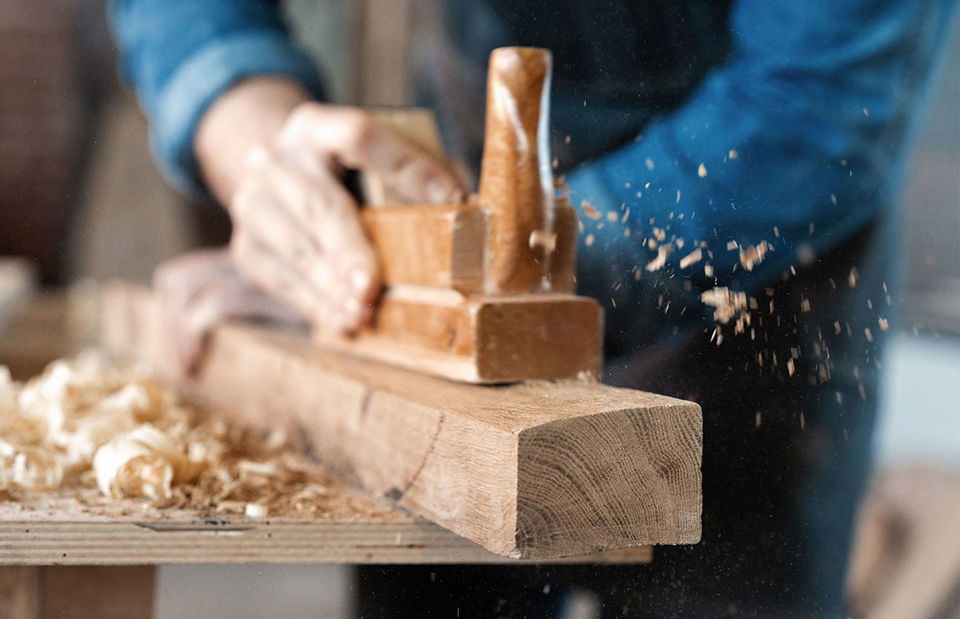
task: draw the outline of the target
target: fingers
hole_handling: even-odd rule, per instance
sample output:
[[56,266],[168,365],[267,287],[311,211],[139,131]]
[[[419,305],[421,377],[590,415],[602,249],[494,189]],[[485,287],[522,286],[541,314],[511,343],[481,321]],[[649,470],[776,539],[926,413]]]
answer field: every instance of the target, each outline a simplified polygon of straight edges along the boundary
[[[300,159],[326,155],[332,158],[332,162],[347,168],[363,170],[379,175],[387,187],[409,200],[430,203],[460,203],[466,195],[466,188],[459,178],[444,165],[406,143],[387,128],[379,124],[367,113],[355,108],[337,107],[311,103],[302,105],[293,113],[280,137],[280,148]],[[304,162],[307,166],[316,164]]]
[[[274,155],[269,155],[257,171],[263,179],[262,195],[253,197],[259,200],[274,198],[283,212],[294,219],[294,223],[304,229],[324,251],[337,252],[369,244],[357,214],[358,206],[353,198],[330,170],[323,168],[309,172],[291,165]],[[265,204],[255,204],[247,216],[262,212]]]
[[203,354],[210,328],[229,318],[248,317],[266,318],[274,322],[289,324],[299,322],[296,315],[247,281],[237,272],[226,250],[203,250],[189,253],[161,264],[154,274],[154,287],[160,302],[165,364],[181,376],[188,376],[196,371]]
[[423,202],[460,202],[464,197],[464,184],[446,167],[410,146],[361,110],[312,104],[302,104],[290,116],[273,149],[256,149],[250,156],[249,175],[235,193],[230,208],[235,227],[231,249],[235,264],[247,277],[322,328],[351,333],[370,320],[373,305],[382,285],[375,253],[360,222],[357,204],[338,178],[340,167],[356,168],[379,175],[391,190],[411,200]]
[[[234,254],[240,268],[266,289],[289,303],[305,316],[317,321],[317,303],[323,303],[327,315],[319,326],[340,331],[353,331],[369,320],[371,305],[379,292],[380,280],[376,256],[360,223],[357,208],[352,198],[328,171],[308,174],[268,155],[255,173],[260,177],[260,184],[251,184],[238,192],[233,210],[236,224],[234,242],[239,248]],[[268,260],[278,269],[290,271],[298,277],[291,277],[289,273],[265,274],[259,260]],[[299,288],[305,286],[312,290],[308,297]]]
[[[289,264],[283,255],[246,234],[235,235],[231,243],[231,254],[239,269],[254,283],[286,303],[299,314],[321,328],[337,332],[351,332],[370,319],[372,304],[360,302],[359,296],[345,298],[343,293],[333,293],[329,290],[320,290]],[[342,290],[334,286],[334,290]]]

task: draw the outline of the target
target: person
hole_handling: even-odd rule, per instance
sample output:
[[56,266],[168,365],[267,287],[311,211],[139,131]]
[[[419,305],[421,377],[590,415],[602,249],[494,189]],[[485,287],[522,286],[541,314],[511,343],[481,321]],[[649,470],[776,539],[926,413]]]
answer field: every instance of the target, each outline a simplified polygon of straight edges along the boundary
[[[719,615],[844,616],[843,584],[855,508],[867,476],[882,340],[895,311],[892,256],[898,245],[895,200],[925,97],[942,57],[957,3],[947,0],[732,0],[727,2],[595,0],[448,0],[439,4],[441,32],[417,63],[418,100],[436,110],[449,149],[475,167],[480,155],[484,68],[489,51],[503,45],[545,46],[555,53],[551,135],[556,168],[582,212],[577,287],[606,306],[607,382],[693,399],[704,408],[703,540],[693,547],[658,548],[652,566],[368,567],[360,577],[360,609],[365,617],[415,610],[423,616],[470,615],[539,616],[576,588],[594,591],[605,616]],[[180,336],[179,356],[185,368],[198,357],[203,331],[221,315],[240,313],[288,315],[273,299],[321,328],[351,333],[369,320],[381,284],[375,256],[358,223],[356,201],[342,183],[345,169],[375,171],[399,194],[425,202],[459,201],[470,188],[456,173],[413,152],[359,108],[330,105],[313,62],[294,45],[276,4],[247,0],[116,0],[109,6],[123,67],[151,120],[152,147],[171,180],[188,191],[210,191],[226,206],[234,223],[229,255],[188,256],[159,269],[157,281]]]

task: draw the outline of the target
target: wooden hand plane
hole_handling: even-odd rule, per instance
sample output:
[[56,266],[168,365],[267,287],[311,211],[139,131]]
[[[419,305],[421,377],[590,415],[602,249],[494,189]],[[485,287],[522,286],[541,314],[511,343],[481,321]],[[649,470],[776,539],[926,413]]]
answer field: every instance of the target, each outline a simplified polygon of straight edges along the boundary
[[[352,338],[336,337],[315,331],[315,339],[328,348],[450,379],[473,383],[496,383],[599,375],[602,362],[602,311],[594,300],[574,295],[574,265],[578,223],[575,211],[555,190],[548,139],[551,56],[549,50],[511,47],[496,49],[491,56],[488,76],[485,139],[479,190],[463,204],[435,205],[390,204],[392,198],[376,178],[363,179],[370,205],[362,210],[362,219],[380,258],[386,287],[371,325]],[[435,156],[443,156],[436,126],[428,112],[420,111],[380,116],[402,136]]]

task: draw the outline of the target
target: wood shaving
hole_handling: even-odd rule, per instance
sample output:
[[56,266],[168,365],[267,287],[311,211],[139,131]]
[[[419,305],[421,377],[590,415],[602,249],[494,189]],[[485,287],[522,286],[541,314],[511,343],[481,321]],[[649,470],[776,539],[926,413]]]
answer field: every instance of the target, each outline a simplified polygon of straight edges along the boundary
[[667,258],[670,254],[672,250],[672,245],[668,243],[669,244],[662,245],[657,248],[658,252],[657,257],[650,261],[645,267],[648,272],[652,272],[658,270],[664,266]]
[[93,505],[96,493],[114,500],[131,498],[145,500],[144,508],[184,508],[257,517],[329,517],[328,507],[341,503],[349,491],[301,454],[289,447],[283,433],[266,434],[203,417],[142,367],[117,368],[97,353],[87,352],[72,360],[59,360],[48,366],[44,373],[24,384],[12,381],[8,369],[0,365],[0,492],[13,500],[39,492],[72,491]]
[[740,332],[745,326],[749,326],[750,322],[749,314],[747,310],[748,302],[746,293],[742,292],[731,291],[725,287],[715,287],[705,291],[701,295],[701,301],[705,304],[715,308],[713,316],[714,320],[722,324],[728,324],[733,318],[737,320],[737,331]]
[[758,244],[746,247],[741,247],[739,255],[741,265],[747,272],[752,271],[755,266],[763,260],[768,250],[773,248],[765,241],[758,242]]
[[680,268],[684,269],[695,263],[699,262],[702,258],[702,253],[701,249],[697,248],[692,252],[687,255],[681,259],[680,264]]
[[591,204],[585,200],[581,202],[581,208],[586,216],[591,219],[595,220],[599,220],[603,217],[602,213]]

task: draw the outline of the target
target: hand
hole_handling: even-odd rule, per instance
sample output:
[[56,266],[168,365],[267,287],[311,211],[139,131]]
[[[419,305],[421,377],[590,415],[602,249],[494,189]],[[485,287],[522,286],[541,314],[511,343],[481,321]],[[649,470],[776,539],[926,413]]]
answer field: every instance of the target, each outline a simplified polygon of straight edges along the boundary
[[235,267],[227,250],[198,250],[161,263],[154,273],[154,289],[160,304],[160,313],[166,336],[163,340],[165,363],[182,376],[193,374],[202,355],[210,328],[228,318],[258,317],[289,325],[303,324],[302,320],[293,312],[242,277]]
[[360,223],[357,204],[340,180],[346,168],[378,174],[389,189],[411,200],[423,203],[462,201],[464,186],[448,168],[409,146],[360,109],[330,106],[305,100],[303,93],[287,82],[268,77],[245,82],[228,92],[207,112],[198,130],[196,149],[205,175],[218,196],[227,204],[235,227],[230,250],[239,271],[267,292],[277,297],[321,329],[351,333],[369,320],[381,283],[377,259]]
[[248,161],[248,176],[240,185],[229,206],[235,227],[230,249],[236,264],[245,275],[322,328],[349,333],[368,321],[381,284],[376,255],[360,223],[357,204],[339,179],[345,167],[377,173],[391,189],[410,199],[425,202],[460,201],[463,191],[454,179],[442,166],[409,147],[360,110],[305,103],[294,110],[273,147],[253,149]]

